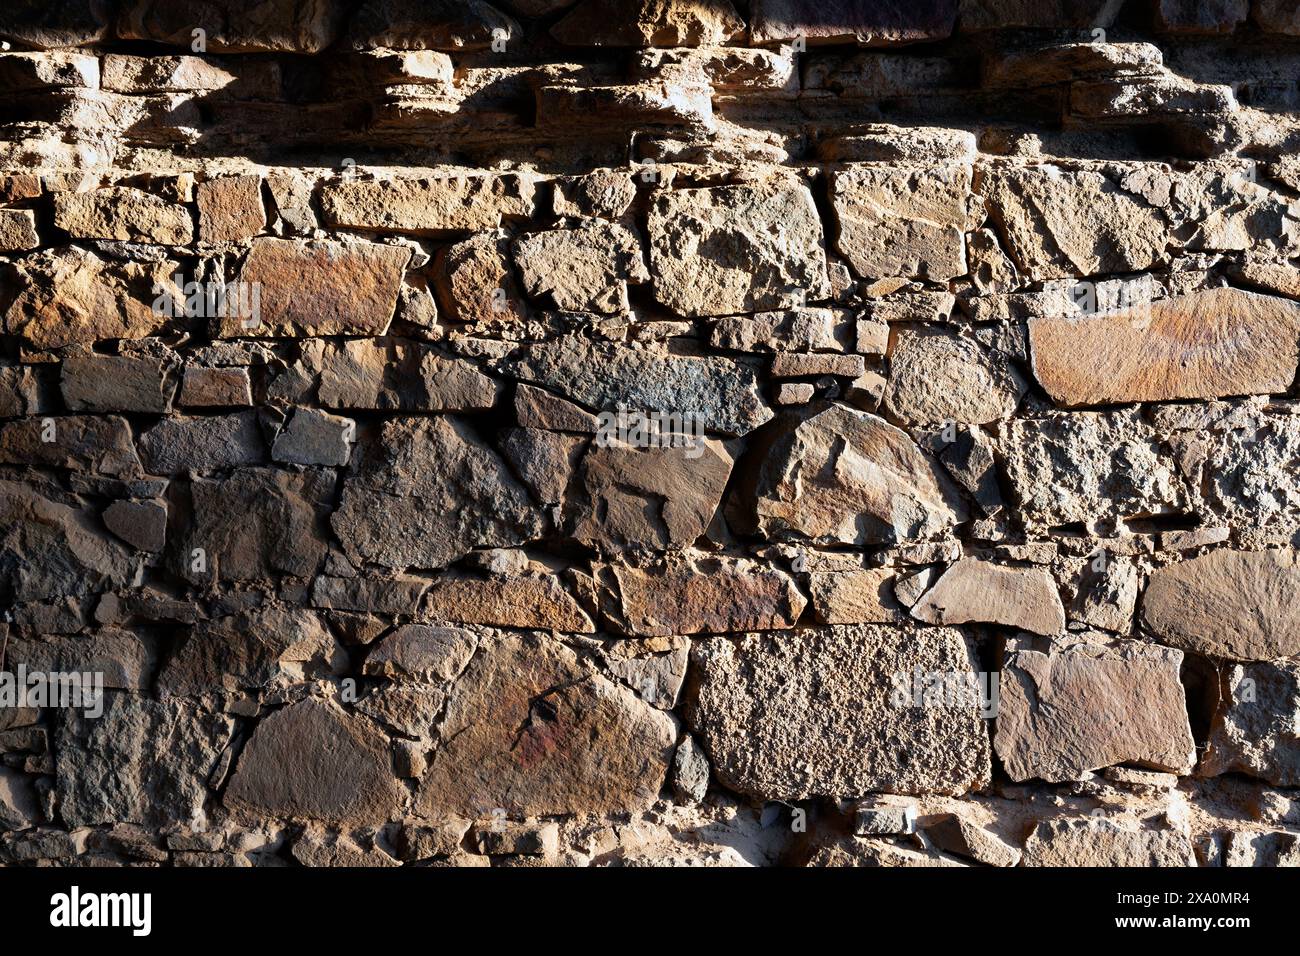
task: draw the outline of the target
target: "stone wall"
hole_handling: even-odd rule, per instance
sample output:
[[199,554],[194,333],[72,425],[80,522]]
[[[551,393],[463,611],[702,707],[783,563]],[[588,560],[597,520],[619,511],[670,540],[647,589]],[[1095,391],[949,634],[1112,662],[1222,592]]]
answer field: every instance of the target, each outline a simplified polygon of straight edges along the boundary
[[[1295,382],[1300,331],[1300,9],[1294,0],[918,0],[912,3],[793,0],[7,0],[0,12],[0,318],[0,647],[0,862],[37,863],[476,865],[1292,865],[1300,861],[1300,413]],[[18,675],[92,674],[103,694],[20,699]]]

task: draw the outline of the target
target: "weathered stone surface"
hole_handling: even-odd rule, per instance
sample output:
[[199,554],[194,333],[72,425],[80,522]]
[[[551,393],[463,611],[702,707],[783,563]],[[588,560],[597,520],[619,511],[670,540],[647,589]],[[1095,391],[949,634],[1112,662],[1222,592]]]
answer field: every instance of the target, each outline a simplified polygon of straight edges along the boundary
[[975,187],[987,200],[990,216],[998,227],[1017,268],[1032,279],[1042,279],[1142,271],[1163,260],[1168,240],[1164,215],[1143,196],[1136,169],[1133,177],[1113,177],[1094,170],[1066,170],[1050,165],[985,172]]
[[396,814],[406,795],[392,773],[387,740],[367,719],[349,715],[334,702],[311,699],[292,704],[262,719],[240,756],[224,798],[227,808],[289,819],[310,819],[336,823],[382,823]]
[[971,198],[971,167],[957,164],[940,168],[866,164],[838,169],[831,177],[831,197],[838,227],[835,246],[859,275],[871,278],[905,277],[947,280],[967,273],[964,233],[978,225],[978,214]]
[[599,221],[574,229],[559,229],[529,234],[515,241],[514,256],[526,293],[535,299],[548,298],[561,310],[607,313],[625,312],[628,308],[627,285],[646,282],[650,277],[644,263],[640,239],[633,231],[619,224]]
[[499,446],[502,455],[540,504],[566,504],[571,476],[584,443],[582,438],[539,429],[515,428],[504,432]]
[[185,472],[200,473],[259,463],[265,459],[265,453],[256,413],[251,410],[222,416],[188,417],[175,417],[163,420],[142,434],[139,443],[141,456],[146,470],[153,474],[168,475]]
[[809,588],[814,614],[819,622],[827,624],[852,624],[897,622],[903,618],[901,606],[894,596],[894,570],[885,568],[872,568],[863,570],[826,572],[818,571],[809,574]]
[[89,511],[41,494],[36,490],[14,481],[0,481],[0,568],[0,592],[16,601],[42,600],[68,594],[92,593],[126,585],[132,576],[132,563],[127,548],[98,531]]
[[79,351],[64,358],[61,370],[61,391],[65,403],[72,411],[125,412],[163,414],[170,412],[175,385],[172,375],[171,362],[157,356],[105,355]]
[[950,814],[938,821],[925,827],[925,833],[939,849],[967,857],[992,866],[1016,866],[1021,858],[1021,851],[1011,846],[988,830],[958,814]]
[[55,197],[54,224],[74,238],[123,240],[171,245],[184,245],[192,240],[194,229],[191,215],[185,206],[133,188],[117,187],[76,194],[62,194]]
[[590,633],[595,630],[594,624],[575,599],[552,577],[513,575],[507,577],[469,578],[441,577],[432,583],[424,596],[422,605],[424,616],[448,622],[531,629],[545,629],[559,632]]
[[718,357],[674,354],[632,349],[611,343],[594,343],[573,336],[528,347],[503,370],[599,411],[615,412],[620,405],[643,415],[653,412],[694,416],[706,430],[741,436],[773,417],[758,395],[755,371],[748,365]]
[[760,531],[773,538],[827,543],[862,544],[927,538],[967,518],[965,507],[938,465],[917,447],[907,434],[873,415],[835,405],[804,420],[786,420],[757,473],[756,521]]
[[687,711],[688,720],[709,755],[717,778],[729,788],[764,799],[797,800],[815,796],[844,796],[870,792],[959,794],[985,786],[991,775],[988,734],[975,705],[927,708],[912,706],[910,693],[896,706],[894,676],[910,680],[914,670],[973,675],[972,655],[960,632],[950,629],[914,631],[871,625],[830,627],[813,631],[695,641],[692,660],[700,671]]
[[87,415],[21,419],[0,425],[0,464],[66,469],[124,478],[136,477],[142,473],[128,422],[120,416],[91,416]]
[[520,25],[483,0],[365,0],[351,20],[350,39],[356,49],[383,49],[424,50],[428,49],[461,50],[483,49],[490,46],[495,31],[502,31],[507,39],[521,37]]
[[0,252],[18,252],[37,248],[40,244],[40,238],[37,232],[35,214],[31,210],[11,209],[0,209]]
[[1136,868],[1196,866],[1196,861],[1191,842],[1186,834],[1175,830],[1149,830],[1119,825],[1108,820],[1087,817],[1083,818],[1063,818],[1039,822],[1025,844],[1021,865],[1037,867],[1083,867]]
[[1300,715],[1300,665],[1292,660],[1274,663],[1229,664],[1220,671],[1218,699],[1210,730],[1207,749],[1197,769],[1198,775],[1209,776],[1237,772],[1263,779],[1276,786],[1291,787],[1300,786],[1300,735],[1297,731],[1297,719]]
[[13,0],[0,14],[0,37],[43,50],[90,45],[104,39],[109,33],[109,12],[102,3],[91,0]]
[[656,299],[676,312],[687,316],[714,315],[797,306],[829,296],[822,229],[812,196],[805,186],[791,182],[773,181],[760,184],[669,191],[657,197],[649,215],[650,259]]
[[593,547],[609,550],[628,548],[670,549],[687,547],[704,533],[718,509],[734,463],[733,455],[723,443],[700,437],[695,447],[635,448],[619,442],[591,446],[579,470],[582,493],[569,502],[574,537]]
[[1014,421],[1009,428],[1009,440],[1003,447],[1007,476],[1027,521],[1051,525],[1094,520],[1104,515],[1156,513],[1181,507],[1186,495],[1172,459],[1151,430],[1137,415],[1127,412],[1108,413],[1080,413]]
[[178,700],[155,701],[134,692],[105,691],[103,717],[90,718],[77,709],[62,710],[58,726],[56,752],[56,787],[62,819],[70,826],[89,826],[125,821],[157,826],[202,822],[209,778],[231,737],[235,722],[227,716],[209,713]]
[[1105,560],[1092,559],[1085,568],[1073,616],[1090,626],[1128,636],[1133,628],[1134,612],[1139,590],[1139,573],[1131,562],[1124,558],[1106,556]]
[[539,388],[521,383],[516,386],[514,405],[515,418],[518,424],[526,428],[542,429],[593,434],[599,429],[598,417],[570,402]]
[[247,175],[223,177],[200,183],[195,192],[199,216],[199,237],[201,241],[212,243],[249,239],[264,230],[267,223],[262,200],[260,176]]
[[1300,569],[1294,549],[1251,552],[1219,549],[1204,555],[1153,571],[1142,599],[1142,623],[1159,641],[1184,650],[1236,660],[1273,660],[1300,655]]
[[1220,288],[1160,301],[1129,311],[1076,317],[1032,318],[1028,322],[1035,377],[1059,404],[1070,406],[1196,398],[1215,398],[1226,395],[1285,392],[1294,380],[1300,348],[1300,305],[1281,299],[1231,288]]
[[201,407],[231,407],[248,406],[252,404],[251,380],[246,368],[208,368],[189,366],[184,369],[178,401],[180,405],[188,408]]
[[363,672],[368,675],[386,677],[392,679],[439,683],[456,679],[469,662],[477,646],[477,639],[473,633],[457,628],[413,624],[400,626],[377,643],[364,662]]
[[1064,609],[1054,581],[1049,573],[1041,569],[1003,566],[974,558],[964,558],[948,569],[911,609],[912,616],[927,623],[938,624],[988,623],[1025,630],[1044,635],[1059,634],[1065,627]]
[[1115,0],[959,0],[959,22],[961,31],[978,31],[1009,28],[1079,29],[1111,26],[1122,4]]
[[77,246],[38,252],[18,262],[19,294],[8,307],[4,320],[8,332],[22,336],[36,348],[51,349],[109,339],[140,339],[163,327],[167,319],[151,307],[160,294],[180,295],[172,280],[177,270],[176,263],[110,263]]
[[337,0],[270,0],[249,11],[237,0],[141,0],[124,6],[116,22],[117,35],[124,38],[152,41],[189,48],[193,42],[192,30],[198,27],[205,30],[208,48],[216,52],[264,52],[315,53],[330,45],[336,37],[347,8]]
[[1289,0],[1256,0],[1252,5],[1251,19],[1263,30],[1292,36],[1300,35],[1300,13]]
[[634,0],[630,3],[613,0],[582,0],[579,4],[550,30],[551,35],[563,43],[581,46],[682,47],[721,46],[745,28],[745,24],[729,0]]
[[295,410],[292,417],[276,437],[272,445],[271,456],[276,461],[305,465],[339,466],[347,464],[351,454],[351,445],[355,435],[355,422],[351,419],[333,415],[311,408],[300,408]]
[[1016,781],[1037,778],[1056,783],[1076,779],[1085,772],[1124,762],[1186,774],[1195,762],[1196,752],[1179,672],[1183,657],[1181,651],[1129,640],[1114,640],[1097,635],[1073,634],[1061,638],[1008,638],[1002,676],[994,746],[1008,774]]
[[1195,2],[1191,0],[1159,0],[1153,5],[1158,27],[1162,30],[1174,33],[1206,35],[1230,33],[1240,24],[1245,22],[1250,11],[1250,0],[1212,0],[1208,2]]
[[614,580],[614,589],[623,624],[629,634],[646,636],[705,633],[722,633],[791,628],[798,620],[807,601],[789,576],[774,568],[764,569],[752,562],[733,559],[697,562],[696,567],[677,565],[648,570],[612,565],[608,569]]
[[890,361],[890,372],[884,396],[887,409],[905,421],[919,423],[956,422],[982,424],[1009,417],[1015,410],[1027,387],[1004,354],[985,349],[973,340],[937,332],[904,332],[899,333]]
[[345,181],[328,184],[321,191],[321,206],[328,223],[339,227],[435,236],[459,232],[493,230],[501,227],[503,217],[520,218],[530,216],[534,207],[534,182],[531,177],[513,174],[499,175],[484,174],[384,181]]
[[392,320],[404,270],[411,254],[403,247],[364,242],[298,241],[264,238],[255,241],[240,271],[238,281],[260,289],[260,314],[254,318],[233,317],[220,320],[219,334],[224,337],[290,335],[383,334]]
[[631,690],[608,681],[557,640],[533,635],[495,635],[484,638],[476,655],[453,688],[439,731],[441,742],[417,796],[417,811],[426,816],[489,816],[495,807],[520,816],[543,816],[565,813],[607,813],[645,808],[655,800],[666,778],[678,731],[672,717],[640,701]]
[[[98,674],[104,688],[114,690],[147,690],[155,659],[151,647],[135,633],[115,628],[104,628],[93,633],[64,637],[48,637],[38,640],[10,640],[6,652],[6,668],[11,674],[20,664],[25,666],[28,672]],[[80,700],[74,700],[73,706],[79,708],[92,720],[98,709],[97,692],[90,683],[82,683]]]
[[381,440],[370,449],[359,474],[347,481],[331,523],[351,561],[372,562],[388,568],[443,568],[477,547],[507,547],[521,544],[540,533],[541,521],[524,488],[510,474],[503,461],[456,418],[397,419],[384,426]]
[[435,282],[442,308],[454,319],[464,322],[514,321],[524,319],[527,313],[512,267],[509,239],[494,233],[481,233],[463,241],[443,247],[436,260]]
[[167,696],[199,697],[244,691],[263,690],[341,671],[348,665],[346,655],[318,617],[310,611],[272,607],[199,623],[157,676],[159,693]]
[[107,507],[102,516],[105,526],[118,537],[137,549],[154,552],[161,551],[165,543],[167,519],[167,509],[163,503],[151,501],[116,501]]
[[[282,573],[305,579],[317,571],[326,551],[321,525],[323,512],[333,500],[334,476],[320,471],[287,472],[266,468],[244,468],[223,479],[196,479],[191,486],[195,519],[180,558],[184,574],[192,580],[229,582],[262,579]],[[193,549],[203,549],[205,568],[196,567]]]
[[878,2],[871,0],[838,0],[828,3],[811,0],[757,0],[753,5],[751,35],[755,43],[788,42],[802,36],[808,44],[854,42],[868,46],[883,46],[945,39],[952,33],[958,10],[957,0],[926,0],[912,3]]
[[789,350],[805,352],[822,351],[837,351],[840,347],[836,337],[835,314],[831,309],[817,308],[803,308],[719,319],[711,327],[710,344],[717,348],[748,352],[767,352]]

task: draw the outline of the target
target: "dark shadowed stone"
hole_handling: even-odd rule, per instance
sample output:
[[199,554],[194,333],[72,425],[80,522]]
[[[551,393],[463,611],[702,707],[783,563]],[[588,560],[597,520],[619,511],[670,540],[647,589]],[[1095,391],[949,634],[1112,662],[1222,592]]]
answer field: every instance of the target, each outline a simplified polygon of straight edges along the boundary
[[57,468],[130,479],[143,473],[133,442],[130,426],[124,418],[117,416],[64,416],[47,418],[28,418],[0,425],[0,464]]
[[501,30],[507,42],[507,49],[522,42],[522,31],[516,22],[483,0],[366,0],[351,20],[350,39],[355,49],[442,50],[454,51],[484,49],[492,45],[495,30]]
[[[280,573],[305,578],[315,574],[327,551],[322,530],[323,517],[333,499],[334,481],[332,474],[313,469],[293,473],[264,468],[249,468],[224,479],[198,479],[193,482],[194,525],[178,558],[183,574],[192,581],[235,581],[265,578]],[[206,571],[195,570],[192,553],[197,547],[205,551]]]
[[72,827],[124,822],[161,826],[202,822],[210,777],[233,732],[234,720],[223,715],[208,713],[180,700],[155,701],[136,693],[105,691],[103,717],[89,718],[79,709],[61,711],[56,745],[56,787],[62,821]]
[[495,452],[474,435],[465,423],[448,416],[422,419],[396,419],[386,424],[380,439],[371,447],[359,474],[348,479],[331,524],[353,563],[372,562],[388,568],[443,568],[476,547],[506,547],[524,543],[542,532],[542,519],[528,495]]
[[417,811],[437,819],[452,814],[480,818],[499,808],[514,816],[544,816],[572,813],[615,813],[646,808],[657,798],[673,754],[678,729],[673,718],[645,703],[629,688],[611,682],[559,641],[531,634],[484,637],[473,660],[453,688],[439,732],[441,740],[417,797]]
[[280,818],[320,820],[330,822],[356,824],[383,822],[395,816],[406,794],[393,775],[387,738],[366,718],[352,716],[332,702],[308,698],[263,718],[241,755],[225,796],[225,804],[233,809]]
[[0,600],[32,601],[72,594],[93,593],[127,585],[132,576],[133,566],[130,549],[100,531],[91,511],[45,497],[30,487],[14,482],[0,481]]
[[916,629],[863,625],[694,641],[691,653],[697,679],[686,710],[689,723],[710,757],[716,777],[727,787],[761,799],[798,800],[816,796],[858,796],[869,792],[961,794],[987,785],[992,771],[988,733],[975,696],[963,700],[956,694],[948,706],[917,706],[912,694],[913,674],[943,673],[974,686],[976,664],[963,634],[952,628]]
[[190,417],[175,417],[164,419],[140,436],[140,449],[146,470],[152,474],[168,475],[186,472],[199,473],[259,463],[264,460],[265,454],[256,411],[251,410],[222,416]]
[[755,43],[788,42],[802,36],[808,44],[854,42],[869,46],[881,46],[944,39],[952,33],[957,14],[958,0],[754,0],[750,35]]
[[40,49],[54,49],[89,45],[105,39],[108,33],[109,5],[103,0],[7,0],[0,10],[0,38]]
[[745,27],[730,0],[583,0],[551,29],[551,35],[563,43],[577,46],[674,47],[723,46]]
[[318,53],[333,42],[349,7],[343,0],[263,0],[250,6],[245,0],[132,0],[124,5],[117,22],[117,33],[121,38],[147,40],[190,48],[195,40],[191,32],[196,28],[205,30],[208,49],[217,52],[265,52]]
[[230,617],[199,623],[158,675],[158,691],[162,695],[198,697],[277,686],[331,674],[346,668],[347,657],[313,611],[274,607],[245,612]]

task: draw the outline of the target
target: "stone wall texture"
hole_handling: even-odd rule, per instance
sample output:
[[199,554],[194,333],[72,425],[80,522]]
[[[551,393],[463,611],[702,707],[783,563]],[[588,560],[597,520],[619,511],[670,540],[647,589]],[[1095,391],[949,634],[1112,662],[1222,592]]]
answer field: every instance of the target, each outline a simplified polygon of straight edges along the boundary
[[[482,866],[494,865],[1277,866],[1300,864],[1300,10],[1296,0],[462,0],[5,0],[0,28],[0,863],[15,864]],[[18,674],[101,679],[101,695],[32,697]]]

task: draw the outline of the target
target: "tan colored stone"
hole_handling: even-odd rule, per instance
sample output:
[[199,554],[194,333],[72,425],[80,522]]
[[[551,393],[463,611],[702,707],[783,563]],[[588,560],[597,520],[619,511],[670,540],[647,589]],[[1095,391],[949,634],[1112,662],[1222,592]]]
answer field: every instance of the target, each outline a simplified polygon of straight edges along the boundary
[[36,248],[41,244],[36,227],[35,213],[31,210],[15,209],[0,209],[0,252],[18,252]]
[[793,420],[777,435],[757,474],[756,521],[761,533],[777,539],[825,543],[862,544],[927,538],[967,518],[965,506],[938,464],[922,452],[905,432],[868,413],[834,405],[802,421]]
[[194,239],[194,229],[192,217],[187,207],[131,187],[111,187],[82,193],[63,193],[55,196],[54,224],[74,238],[118,240],[174,245],[186,245]]
[[809,44],[857,43],[866,46],[891,46],[917,42],[943,40],[951,34],[957,17],[958,0],[917,0],[903,4],[881,3],[870,0],[756,0],[752,5],[752,39],[756,44],[803,39]]
[[899,603],[894,597],[893,585],[894,571],[886,567],[844,572],[813,572],[809,574],[809,588],[814,613],[818,621],[827,624],[887,623],[902,620],[903,612]]
[[984,348],[973,340],[937,331],[902,331],[898,335],[890,360],[890,366],[884,400],[888,409],[904,421],[919,424],[953,423],[984,424],[1012,416],[1026,390],[1025,383],[1004,354]]
[[500,227],[504,217],[525,218],[533,214],[535,183],[530,176],[515,174],[480,174],[418,179],[402,179],[371,181],[345,181],[328,184],[321,190],[321,205],[327,222],[335,227],[436,236],[459,232],[494,230]]
[[649,279],[639,237],[630,229],[620,224],[601,221],[592,221],[576,229],[559,229],[532,233],[519,238],[514,245],[514,259],[526,291],[534,299],[550,298],[556,308],[568,311],[618,313],[628,311],[627,285],[643,283]]
[[696,47],[723,46],[744,28],[745,24],[729,0],[587,0],[583,0],[551,29],[551,35],[562,43],[579,46],[665,47]]
[[616,441],[592,447],[583,460],[580,475],[582,495],[570,502],[573,536],[592,547],[607,551],[642,548],[657,550],[688,547],[704,533],[718,509],[735,460],[727,446],[715,440],[692,436],[693,447],[636,448]]
[[608,680],[559,641],[533,634],[486,636],[470,664],[452,689],[445,715],[438,728],[440,742],[416,799],[417,812],[437,819],[451,814],[476,818],[488,817],[498,808],[513,816],[546,816],[571,813],[612,813],[647,808],[658,796],[667,774],[678,734],[672,717],[641,701],[633,691]]
[[593,434],[598,430],[597,416],[562,398],[544,390],[524,383],[519,383],[516,387],[514,405],[515,417],[518,424],[523,427]]
[[1221,549],[1153,571],[1142,599],[1142,623],[1160,642],[1192,652],[1237,660],[1272,660],[1300,656],[1300,555],[1292,549],[1251,552]]
[[964,558],[948,569],[935,584],[911,609],[912,616],[932,624],[988,623],[1025,630],[1044,635],[1058,634],[1065,629],[1065,613],[1055,582],[1047,571],[1036,568],[1002,566],[975,558]]
[[1035,376],[1057,403],[1068,406],[1218,397],[1230,395],[1287,392],[1295,377],[1300,350],[1300,304],[1232,288],[1218,288],[1160,301],[1131,311],[1075,317],[1031,318],[1028,323]]
[[1205,752],[1196,772],[1207,778],[1228,773],[1243,773],[1281,787],[1300,787],[1300,671],[1300,661],[1287,661],[1232,664],[1219,669],[1217,695]]
[[944,281],[967,273],[964,234],[978,225],[978,214],[971,198],[971,167],[964,165],[933,167],[902,167],[892,164],[849,165],[832,173],[831,194],[838,230],[834,246],[860,276],[874,279],[894,277],[921,278]]
[[[368,655],[363,665],[363,673],[370,676],[381,676],[389,679],[440,683],[457,678],[470,660],[477,646],[477,639],[473,633],[459,628],[437,627],[420,624],[409,624],[398,627],[377,643]],[[416,609],[413,601],[410,613]]]
[[1059,819],[1039,822],[1026,842],[1021,865],[1031,867],[1060,867],[1153,868],[1196,866],[1196,860],[1190,839],[1186,834],[1175,830],[1149,830],[1094,817]]
[[384,334],[393,317],[403,274],[411,254],[407,248],[366,242],[300,241],[263,238],[255,240],[239,274],[239,282],[260,288],[260,314],[255,325],[252,318],[232,317],[220,320],[220,337],[256,337],[293,335]]
[[426,592],[422,604],[423,615],[451,623],[529,629],[540,629],[572,633],[592,633],[595,629],[592,620],[558,580],[550,576],[513,575],[482,578],[446,577],[435,579]]
[[1024,635],[1008,639],[1001,677],[994,746],[1009,776],[1017,782],[1033,778],[1054,782],[1074,780],[1089,771],[1123,763],[1183,774],[1191,771],[1197,756],[1180,675],[1183,652],[1158,645],[1084,632],[1055,638],[1035,638]]
[[222,177],[198,184],[195,193],[199,215],[199,237],[201,241],[212,243],[249,239],[266,229],[267,220],[262,200],[261,176],[256,175]]
[[366,718],[350,715],[333,702],[308,698],[262,718],[241,755],[224,797],[226,807],[243,812],[292,819],[312,819],[338,823],[382,823],[396,815],[406,795],[392,772],[387,738]]
[[800,800],[816,796],[843,797],[875,792],[959,794],[986,786],[992,773],[987,727],[974,703],[918,707],[909,694],[898,695],[899,684],[911,681],[916,672],[976,676],[973,655],[961,633],[951,628],[916,630],[874,625],[859,625],[692,641],[693,682],[685,713],[692,729],[710,756],[715,775],[726,787],[761,799]]
[[684,316],[717,315],[798,306],[830,295],[821,223],[813,198],[804,185],[776,180],[762,183],[665,192],[656,199],[649,216],[651,270],[657,300]]
[[440,250],[435,261],[434,281],[442,307],[455,320],[465,322],[516,321],[526,318],[527,311],[514,276],[509,252],[510,240],[495,233],[481,233],[461,242],[455,243]]
[[7,331],[22,336],[37,349],[54,349],[74,344],[88,344],[107,339],[139,339],[151,334],[166,324],[166,316],[151,307],[160,294],[180,295],[172,279],[178,267],[175,263],[108,262],[81,248],[65,247],[38,253],[18,262],[21,291],[5,315]]
[[776,568],[764,568],[746,560],[732,560],[698,563],[696,567],[674,566],[651,571],[621,566],[610,566],[616,586],[616,595],[626,629],[631,634],[645,636],[706,633],[722,633],[789,628],[797,622],[807,601],[789,576]]

